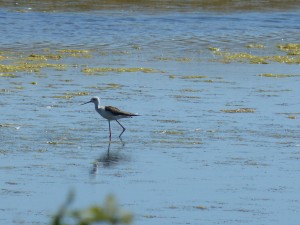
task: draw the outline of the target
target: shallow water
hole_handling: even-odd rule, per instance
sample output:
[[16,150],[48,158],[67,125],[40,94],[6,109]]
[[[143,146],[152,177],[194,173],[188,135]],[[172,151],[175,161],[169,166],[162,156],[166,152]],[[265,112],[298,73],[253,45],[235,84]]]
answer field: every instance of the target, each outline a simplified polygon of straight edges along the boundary
[[[82,208],[101,201],[110,193],[114,194],[124,208],[133,212],[135,216],[134,224],[291,224],[299,224],[299,145],[299,63],[278,63],[270,60],[267,64],[251,64],[246,61],[225,63],[217,52],[243,52],[259,55],[287,55],[276,47],[281,44],[296,43],[299,38],[299,11],[257,12],[225,12],[205,11],[194,12],[164,11],[106,10],[77,12],[39,12],[31,10],[23,12],[3,7],[0,11],[0,46],[0,65],[17,65],[21,62],[36,64],[44,63],[65,65],[61,67],[42,66],[41,70],[0,72],[0,138],[1,142],[0,153],[0,224],[47,224],[65,198],[71,188],[77,193],[74,207]],[[108,140],[108,123],[96,114],[92,105],[80,105],[95,95],[101,96],[103,105],[112,105],[139,114],[143,116],[119,121],[127,128],[121,141],[117,136],[121,130],[117,123],[112,122],[113,140],[110,146]],[[62,57],[55,59],[31,59],[38,56],[51,54]],[[90,68],[106,68],[105,72],[84,72]],[[145,72],[140,69],[124,72],[119,68],[150,68]],[[251,109],[249,113],[229,113],[242,108]],[[274,77],[261,76],[268,73],[294,76]],[[259,43],[265,48],[249,48],[245,46]],[[82,52],[69,52],[65,50],[82,49]]]

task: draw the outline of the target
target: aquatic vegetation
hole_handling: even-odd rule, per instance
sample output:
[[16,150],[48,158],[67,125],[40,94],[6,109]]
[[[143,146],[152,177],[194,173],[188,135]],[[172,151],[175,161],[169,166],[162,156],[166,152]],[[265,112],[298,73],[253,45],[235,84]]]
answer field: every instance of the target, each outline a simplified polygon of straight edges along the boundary
[[220,50],[220,48],[214,47],[209,47],[208,49],[211,51],[215,52],[219,52]]
[[[239,62],[240,63],[261,64],[268,64],[272,62],[282,63],[289,64],[300,64],[300,44],[285,44],[283,45],[277,45],[278,49],[287,53],[286,55],[278,54],[280,55],[256,55],[244,52],[240,52],[234,53],[222,51],[213,51],[214,55],[220,57],[217,61],[225,63]],[[250,48],[259,48],[264,49],[266,48],[262,45],[258,44],[250,44],[245,47]],[[216,60],[212,60],[210,61],[214,61]]]
[[84,50],[68,49],[64,49],[60,50],[57,50],[58,53],[69,57],[77,57],[81,58],[79,57],[86,58],[91,58],[92,56],[91,52],[88,50]]
[[197,205],[199,206],[194,206],[195,209],[206,210],[207,210],[207,207],[206,207],[202,205]]
[[276,92],[288,92],[293,91],[291,89],[287,89],[277,90],[267,90],[259,89],[255,92],[263,93]]
[[4,73],[23,72],[34,72],[36,73],[41,71],[41,69],[46,68],[53,68],[58,70],[62,70],[66,68],[67,66],[68,65],[60,64],[41,63],[33,63],[22,62],[12,65],[8,65],[0,64],[0,73]]
[[181,123],[181,121],[175,120],[157,120],[157,121],[165,123]]
[[197,96],[193,96],[181,95],[176,95],[172,96],[175,97],[177,99],[199,99],[202,97]]
[[84,54],[89,53],[91,52],[89,50],[85,50],[73,49],[60,49],[62,50],[57,50],[57,52],[61,53],[65,53],[70,54],[68,53],[72,54],[75,53],[79,53],[83,54],[84,52]]
[[299,73],[299,75],[285,74],[279,74],[265,73],[266,74],[261,74],[258,76],[273,78],[282,78],[295,77],[299,77],[300,75]]
[[192,58],[184,57],[179,57],[175,58],[169,57],[155,57],[155,59],[162,61],[169,61],[184,62],[191,62],[192,60]]
[[72,142],[58,141],[50,141],[46,142],[47,144],[52,145],[74,145],[76,144]]
[[88,75],[100,73],[114,72],[117,73],[129,73],[136,72],[151,73],[155,73],[160,72],[154,69],[148,68],[139,67],[141,68],[117,68],[105,67],[101,67],[99,68],[87,68],[80,70],[84,73]]
[[23,86],[18,85],[14,87],[14,89],[21,90],[25,89],[24,88]]
[[110,83],[106,85],[110,88],[114,88],[114,89],[122,87],[122,85],[114,83]]
[[266,56],[258,56],[247,53],[235,53],[223,52],[220,54],[223,58],[222,57],[221,62],[227,63],[234,62],[246,63],[255,64],[267,64],[270,62],[266,61],[270,58]]
[[181,89],[180,92],[193,92],[191,93],[195,92],[193,93],[198,92],[202,92],[202,90],[200,90],[185,88],[187,89]]
[[207,78],[207,76],[201,75],[191,75],[187,76],[183,76],[180,78],[185,79],[198,79]]
[[0,73],[0,77],[14,78],[18,77],[14,74],[10,73],[9,73]]
[[257,110],[250,108],[239,108],[237,109],[223,109],[220,111],[227,113],[253,113]]
[[52,98],[66,99],[70,99],[78,96],[88,96],[89,94],[89,92],[67,92],[69,93],[64,93],[64,95],[53,96]]
[[40,55],[32,54],[30,55],[27,57],[22,59],[24,60],[37,61],[47,61],[47,59],[44,55]]
[[52,54],[44,55],[32,54],[24,58],[22,58],[22,60],[31,61],[40,61],[55,60],[60,60],[62,57],[62,55],[58,55]]
[[104,86],[105,85],[101,86],[92,86],[88,88],[90,88],[100,90],[116,89],[123,87],[123,85],[114,83],[110,83],[108,84],[107,84]]
[[288,119],[298,119],[298,115],[300,115],[300,112],[296,112],[292,113],[276,113],[279,114],[285,115]]
[[277,46],[279,50],[286,51],[299,51],[300,49],[300,44],[298,43],[288,43],[286,44],[282,44]]
[[189,62],[193,60],[190,58],[185,57],[183,58],[175,58],[175,61],[180,62]]
[[71,192],[67,199],[58,212],[52,219],[51,225],[60,225],[77,224],[84,225],[103,224],[101,223],[108,224],[125,224],[127,225],[132,223],[133,219],[133,215],[129,212],[122,210],[118,205],[114,197],[111,195],[108,196],[102,206],[100,205],[96,205],[86,208],[88,209],[74,210],[70,210],[68,209],[74,200],[74,193]]

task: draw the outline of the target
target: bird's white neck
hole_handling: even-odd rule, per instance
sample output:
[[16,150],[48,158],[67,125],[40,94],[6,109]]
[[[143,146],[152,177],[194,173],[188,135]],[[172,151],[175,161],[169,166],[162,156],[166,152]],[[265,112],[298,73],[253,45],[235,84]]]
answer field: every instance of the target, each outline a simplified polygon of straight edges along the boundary
[[96,110],[100,108],[100,101],[98,101],[94,103],[95,107]]

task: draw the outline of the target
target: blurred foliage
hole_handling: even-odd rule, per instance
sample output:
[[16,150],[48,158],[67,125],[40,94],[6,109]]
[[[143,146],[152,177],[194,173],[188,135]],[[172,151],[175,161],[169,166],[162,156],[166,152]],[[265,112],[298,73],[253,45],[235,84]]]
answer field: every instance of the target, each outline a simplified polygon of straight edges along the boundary
[[293,10],[300,7],[299,1],[295,0],[270,0],[266,1],[254,0],[181,0],[123,0],[87,0],[83,1],[65,0],[36,0],[24,1],[7,0],[3,1],[0,1],[0,7],[9,7],[24,13],[29,10],[44,11],[78,11],[103,10],[134,9],[138,11],[143,10],[168,11],[172,10],[189,11],[197,11],[201,10],[208,11],[219,11],[223,12],[244,11],[268,11],[289,10]]
[[105,224],[123,224],[127,225],[132,223],[133,215],[129,212],[124,211],[120,209],[114,197],[111,195],[108,196],[102,206],[96,205],[90,207],[86,209],[76,210],[70,210],[69,208],[74,199],[74,192],[70,192],[66,200],[58,212],[54,217],[52,221],[51,225],[80,225]]

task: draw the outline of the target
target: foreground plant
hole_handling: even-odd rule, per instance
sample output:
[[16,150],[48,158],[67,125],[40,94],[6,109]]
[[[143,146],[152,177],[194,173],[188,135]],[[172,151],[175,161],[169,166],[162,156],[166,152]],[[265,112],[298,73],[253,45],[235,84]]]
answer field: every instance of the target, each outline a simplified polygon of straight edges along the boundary
[[96,205],[90,207],[86,209],[76,210],[70,210],[68,209],[70,205],[74,199],[74,194],[73,192],[69,194],[67,199],[61,208],[58,212],[54,217],[52,221],[51,225],[88,225],[104,223],[105,224],[125,224],[127,225],[132,223],[133,217],[131,213],[121,210],[116,202],[115,198],[111,195],[107,197],[103,205],[103,206]]

